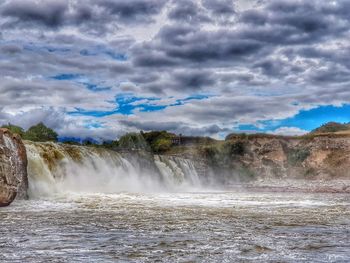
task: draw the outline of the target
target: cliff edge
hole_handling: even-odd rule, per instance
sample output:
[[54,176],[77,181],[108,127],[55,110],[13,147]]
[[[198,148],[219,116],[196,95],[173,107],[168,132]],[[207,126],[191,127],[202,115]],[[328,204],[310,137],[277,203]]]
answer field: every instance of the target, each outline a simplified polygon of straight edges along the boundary
[[27,197],[27,189],[28,185],[27,170],[27,160],[25,147],[20,137],[20,136],[12,134],[9,130],[0,128],[0,207],[9,205],[16,197],[22,199]]
[[341,133],[343,134],[312,134],[299,137],[292,137],[263,134],[247,135],[240,135],[232,136],[224,141],[218,141],[208,144],[174,148],[172,151],[166,154],[181,156],[192,159],[196,162],[201,177],[214,177],[225,184],[226,182],[234,180],[239,181],[265,180],[268,179],[289,179],[346,180],[350,180],[350,135]]

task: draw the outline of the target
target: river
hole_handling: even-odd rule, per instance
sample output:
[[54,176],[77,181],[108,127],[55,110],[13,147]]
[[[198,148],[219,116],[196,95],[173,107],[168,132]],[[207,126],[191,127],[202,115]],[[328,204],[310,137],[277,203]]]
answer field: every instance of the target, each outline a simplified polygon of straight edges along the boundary
[[10,206],[0,210],[0,262],[7,262],[233,262],[350,262],[350,204],[349,195],[343,194],[257,193],[236,191],[167,192],[147,193],[120,193],[112,194],[68,193],[22,201],[16,201]]
[[[109,150],[50,143],[38,143],[26,142],[28,160],[29,200],[17,200],[8,207],[0,209],[0,262],[34,262],[207,262],[350,262],[350,194],[340,193],[309,193],[305,191],[271,192],[265,186],[264,192],[250,188],[226,185],[224,191],[222,187],[204,185],[191,160],[168,156],[126,156]],[[215,182],[216,175],[210,180]],[[301,186],[307,183],[299,182]]]

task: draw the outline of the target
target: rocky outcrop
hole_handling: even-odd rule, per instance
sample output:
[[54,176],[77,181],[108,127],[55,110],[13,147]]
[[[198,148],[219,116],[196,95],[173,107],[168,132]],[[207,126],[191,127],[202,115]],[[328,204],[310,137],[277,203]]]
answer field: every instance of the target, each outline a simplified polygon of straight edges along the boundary
[[336,135],[310,135],[302,137],[288,137],[269,135],[251,135],[249,136],[237,136],[223,142],[184,149],[184,152],[177,152],[177,156],[185,156],[193,160],[200,176],[206,178],[213,178],[224,183],[234,180],[241,181],[255,179],[318,179],[324,180],[335,179],[343,179],[350,180],[350,136]]
[[313,136],[296,138],[265,136],[257,136],[242,140],[241,138],[230,142],[232,143],[242,142],[244,150],[241,155],[231,155],[228,162],[228,166],[231,170],[240,172],[242,167],[256,178],[285,178],[308,179],[328,179],[341,178],[350,179],[350,137],[341,137]]
[[[211,184],[233,185],[237,183],[266,182],[278,179],[285,181],[299,179],[341,180],[340,184],[326,191],[349,191],[350,173],[350,135],[314,135],[310,134],[302,137],[288,137],[269,135],[248,135],[232,137],[225,141],[218,141],[172,148],[170,152],[164,153],[165,157],[155,156],[150,152],[142,150],[120,150],[116,152],[98,147],[87,147],[53,143],[40,143],[26,142],[29,164],[28,169],[32,180],[36,176],[45,177],[48,172],[53,180],[69,173],[70,169],[86,169],[82,173],[91,172],[92,179],[97,174],[104,175],[106,164],[115,167],[122,167],[123,172],[128,173],[128,167],[133,169],[131,175],[158,175],[162,181],[165,177],[160,171],[167,172],[175,171],[174,174],[179,175],[176,168],[195,170],[191,178],[198,177],[201,182]],[[0,129],[0,205],[8,205],[16,196],[20,198],[26,197],[27,181],[26,168],[27,162],[25,148],[20,138],[11,134],[8,130]],[[326,189],[321,184],[317,189]]]
[[0,206],[6,206],[10,204],[15,198],[26,198],[27,194],[26,193],[28,185],[27,172],[27,160],[25,147],[21,139],[18,135],[13,135],[9,130],[5,129],[0,129]]

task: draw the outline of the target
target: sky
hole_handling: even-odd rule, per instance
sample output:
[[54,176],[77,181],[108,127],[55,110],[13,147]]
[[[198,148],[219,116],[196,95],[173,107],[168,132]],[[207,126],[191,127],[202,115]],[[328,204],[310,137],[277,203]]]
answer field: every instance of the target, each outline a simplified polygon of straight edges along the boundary
[[92,138],[100,140],[112,140],[132,131],[166,130],[177,133],[223,138],[230,132],[264,132],[289,135],[303,134],[329,121],[350,122],[350,1],[296,0],[116,0],[0,0],[0,125],[10,123],[27,128],[39,122],[43,122],[58,132],[61,137]]

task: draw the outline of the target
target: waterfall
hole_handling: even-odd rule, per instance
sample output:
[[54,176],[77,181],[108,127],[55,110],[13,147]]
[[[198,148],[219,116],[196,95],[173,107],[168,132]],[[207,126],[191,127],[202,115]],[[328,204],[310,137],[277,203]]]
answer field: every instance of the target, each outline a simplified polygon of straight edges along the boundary
[[101,148],[80,146],[48,142],[44,143],[25,142],[28,160],[29,194],[30,197],[37,197],[70,192],[87,193],[116,193],[124,191],[131,192],[139,192],[173,190],[180,190],[191,186],[196,187],[200,186],[200,180],[192,162],[189,160],[176,157],[162,156],[157,155],[148,159],[143,156],[135,156],[132,158],[117,152]]
[[155,155],[155,163],[167,185],[187,186],[194,187],[200,187],[200,181],[197,173],[193,164],[190,160],[177,157],[169,156],[165,156]]

